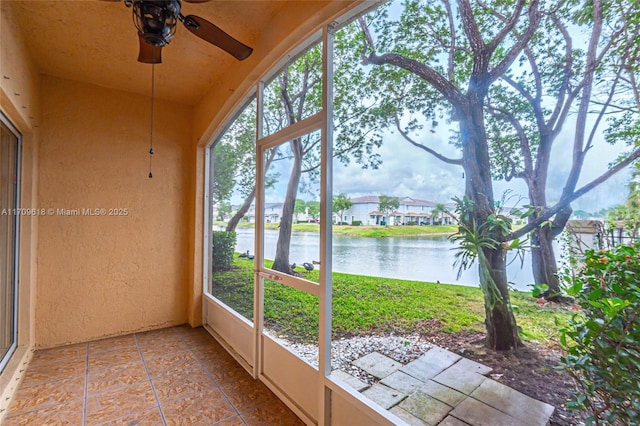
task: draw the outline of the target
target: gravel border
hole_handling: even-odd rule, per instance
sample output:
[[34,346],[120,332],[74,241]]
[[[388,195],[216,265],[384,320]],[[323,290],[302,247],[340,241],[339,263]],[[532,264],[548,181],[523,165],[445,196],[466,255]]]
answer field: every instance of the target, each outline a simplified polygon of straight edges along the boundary
[[[371,385],[378,381],[374,377],[352,364],[353,361],[373,352],[378,352],[393,359],[398,362],[406,364],[416,359],[435,346],[417,334],[402,335],[390,334],[388,335],[375,335],[351,337],[332,341],[332,370],[341,370]],[[311,365],[317,368],[318,364],[318,345],[297,343],[270,333],[264,332]]]

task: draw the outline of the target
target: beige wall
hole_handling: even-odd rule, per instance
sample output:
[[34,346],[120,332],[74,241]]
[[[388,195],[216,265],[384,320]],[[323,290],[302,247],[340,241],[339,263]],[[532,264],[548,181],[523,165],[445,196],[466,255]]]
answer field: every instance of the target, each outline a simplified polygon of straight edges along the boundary
[[127,208],[129,214],[123,217],[65,216],[56,214],[22,220],[21,226],[21,343],[47,347],[186,322],[197,325],[201,322],[202,253],[204,174],[204,148],[257,78],[285,53],[286,49],[327,18],[341,12],[351,1],[291,2],[276,15],[268,33],[262,36],[253,56],[233,67],[195,107],[161,101],[156,101],[154,178],[148,180],[149,98],[49,76],[40,76],[28,54],[28,50],[7,2],[2,1],[0,74],[0,98],[2,109],[23,134],[22,205],[26,207],[68,209]]
[[[15,25],[15,20],[5,1],[0,3],[0,110],[22,134],[22,177],[20,199],[20,205],[25,208],[35,207],[37,202],[36,197],[37,192],[36,181],[39,111],[38,96],[39,76],[27,52],[24,40],[19,30]],[[20,222],[19,261],[18,348],[0,376],[0,422],[25,370],[24,365],[30,358],[30,350],[34,342],[35,316],[36,269],[37,218],[24,216]]]
[[[153,179],[147,178],[149,163],[149,98],[43,75],[42,82],[42,127],[39,154],[39,207],[56,211],[40,218],[38,245],[38,290],[36,306],[36,344],[40,347],[90,340],[105,336],[184,323],[187,318],[186,301],[190,284],[188,274],[190,236],[189,219],[190,120],[191,107],[159,101],[155,104]],[[127,209],[127,216],[65,216],[59,210],[92,209]]]

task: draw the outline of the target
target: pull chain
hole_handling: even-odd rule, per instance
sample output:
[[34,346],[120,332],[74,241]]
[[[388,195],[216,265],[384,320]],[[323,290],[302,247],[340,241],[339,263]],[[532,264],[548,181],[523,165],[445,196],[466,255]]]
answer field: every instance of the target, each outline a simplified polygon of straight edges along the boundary
[[155,81],[154,83],[155,75],[155,64],[152,64],[151,92],[151,98],[150,131],[150,139],[149,162],[149,173],[148,177],[151,178],[153,177],[152,172],[152,158],[154,154],[153,143],[153,136],[154,114],[154,108],[155,86]]

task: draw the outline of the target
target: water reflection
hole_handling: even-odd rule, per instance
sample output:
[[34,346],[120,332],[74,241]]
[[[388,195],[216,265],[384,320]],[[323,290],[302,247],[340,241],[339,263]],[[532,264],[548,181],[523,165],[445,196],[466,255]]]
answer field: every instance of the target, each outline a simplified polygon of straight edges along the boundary
[[[463,272],[459,279],[453,266],[455,258],[455,245],[445,237],[406,237],[362,238],[333,235],[333,271],[337,272],[412,280],[448,283],[469,286],[478,286],[477,265]],[[290,262],[299,264],[318,260],[319,234],[314,232],[293,232],[290,253]],[[511,263],[507,269],[508,277],[514,288],[524,291],[530,291],[529,284],[533,283],[530,255],[526,253],[523,267],[518,259]],[[254,229],[238,228],[236,249],[239,253],[250,249],[253,253]],[[274,230],[265,230],[264,242],[265,258],[274,259],[278,233]]]

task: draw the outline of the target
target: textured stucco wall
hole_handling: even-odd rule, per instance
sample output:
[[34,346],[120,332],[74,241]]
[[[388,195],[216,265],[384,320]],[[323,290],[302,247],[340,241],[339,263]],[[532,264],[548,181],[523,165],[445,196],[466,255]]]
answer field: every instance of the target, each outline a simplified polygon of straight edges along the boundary
[[[42,76],[42,127],[39,154],[39,207],[56,211],[40,218],[38,246],[38,289],[36,305],[36,346],[44,347],[89,340],[111,335],[183,323],[187,320],[189,241],[192,236],[188,228],[191,211],[188,203],[190,156],[190,107],[157,100],[155,108],[153,179],[147,179],[149,163],[149,98],[48,76]],[[107,216],[90,216],[83,214],[82,209],[106,209]],[[76,216],[62,214],[62,210],[81,210]],[[127,209],[127,215],[113,216],[124,212],[109,209]]]
[[24,39],[20,30],[17,26],[13,11],[6,1],[0,1],[0,104],[4,113],[10,116],[11,121],[24,133],[32,131],[32,126],[37,125],[38,113],[38,83],[39,75],[29,55]]
[[[6,2],[0,2],[0,110],[19,131],[22,135],[22,150],[20,207],[29,208],[36,206],[37,154],[39,111],[38,98],[39,76],[28,53],[24,39]],[[25,216],[20,221],[19,262],[18,342],[19,346],[0,375],[0,423],[22,376],[25,371],[23,363],[29,359],[31,347],[34,341],[35,319],[36,263],[36,251],[38,218]]]

